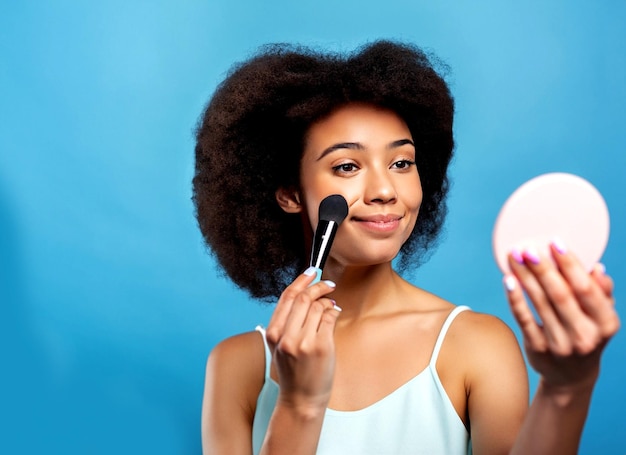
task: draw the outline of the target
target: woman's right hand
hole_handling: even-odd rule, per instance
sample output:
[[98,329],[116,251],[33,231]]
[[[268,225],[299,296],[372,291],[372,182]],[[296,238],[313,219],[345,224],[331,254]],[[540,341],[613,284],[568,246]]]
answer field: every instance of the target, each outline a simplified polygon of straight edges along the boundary
[[293,411],[310,416],[324,412],[330,399],[335,365],[335,355],[333,333],[340,310],[332,299],[325,297],[334,290],[335,284],[329,281],[321,281],[311,285],[316,275],[316,269],[309,268],[289,285],[281,295],[266,331],[266,336],[272,355],[273,363],[277,371],[280,388],[278,404],[289,408]]

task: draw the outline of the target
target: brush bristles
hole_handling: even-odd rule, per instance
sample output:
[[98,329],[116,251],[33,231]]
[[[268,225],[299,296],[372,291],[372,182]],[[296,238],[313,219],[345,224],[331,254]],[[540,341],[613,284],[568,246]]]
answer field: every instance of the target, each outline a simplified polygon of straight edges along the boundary
[[332,221],[339,225],[346,217],[348,213],[348,206],[347,202],[343,196],[336,194],[325,197],[322,201],[319,208],[319,220]]

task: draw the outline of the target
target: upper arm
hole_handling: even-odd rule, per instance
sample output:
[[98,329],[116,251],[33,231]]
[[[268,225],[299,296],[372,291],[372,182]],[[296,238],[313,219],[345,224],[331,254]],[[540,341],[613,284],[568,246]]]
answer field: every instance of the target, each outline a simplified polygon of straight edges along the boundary
[[513,445],[521,426],[528,408],[529,395],[527,370],[519,345],[513,333],[503,322],[492,316],[475,313],[466,319],[472,342],[467,344],[469,350],[467,371],[468,407],[473,453],[477,455],[508,453]]
[[202,408],[202,420],[201,427],[203,454],[249,455],[252,453],[252,425],[257,397],[263,384],[264,372],[264,357],[262,341],[258,334],[252,332],[227,339],[218,344],[211,352],[207,362],[204,394]]

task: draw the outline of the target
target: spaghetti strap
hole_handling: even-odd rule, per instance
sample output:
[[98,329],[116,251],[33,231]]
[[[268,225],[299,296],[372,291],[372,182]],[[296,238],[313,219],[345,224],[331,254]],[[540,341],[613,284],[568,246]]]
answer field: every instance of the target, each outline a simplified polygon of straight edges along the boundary
[[261,334],[263,340],[265,352],[265,378],[266,380],[270,378],[271,354],[267,341],[266,336],[266,332],[264,326],[259,325],[254,329]]
[[467,306],[461,305],[463,306],[458,306],[451,311],[444,322],[441,329],[436,341],[431,357],[429,364],[430,366],[435,367],[439,352],[444,339],[447,332],[451,324],[458,314],[466,310],[471,309]]

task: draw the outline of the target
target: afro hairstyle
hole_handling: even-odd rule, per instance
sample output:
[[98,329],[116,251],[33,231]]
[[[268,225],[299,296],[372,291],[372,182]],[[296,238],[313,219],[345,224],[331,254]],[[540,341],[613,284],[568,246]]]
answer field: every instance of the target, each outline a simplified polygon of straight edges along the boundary
[[401,272],[426,260],[427,252],[436,241],[446,214],[445,198],[448,190],[447,169],[454,149],[453,126],[454,103],[447,84],[434,67],[446,69],[438,60],[412,45],[387,41],[376,41],[347,54],[319,52],[308,48],[281,44],[264,46],[251,58],[234,66],[212,96],[196,128],[195,173],[193,180],[193,200],[200,229],[209,248],[223,270],[237,286],[248,291],[252,297],[267,301],[273,301],[307,264],[309,253],[306,249],[304,227],[300,216],[285,213],[276,202],[275,193],[278,188],[299,188],[300,162],[308,127],[338,108],[352,102],[368,103],[394,111],[406,122],[416,146],[416,163],[423,189],[423,199],[415,229],[400,251],[397,265]]

